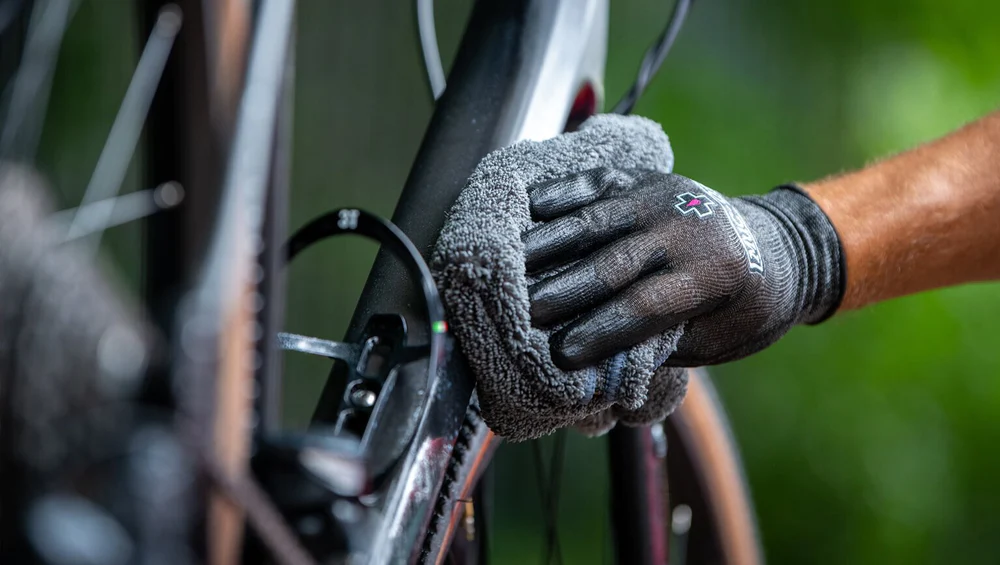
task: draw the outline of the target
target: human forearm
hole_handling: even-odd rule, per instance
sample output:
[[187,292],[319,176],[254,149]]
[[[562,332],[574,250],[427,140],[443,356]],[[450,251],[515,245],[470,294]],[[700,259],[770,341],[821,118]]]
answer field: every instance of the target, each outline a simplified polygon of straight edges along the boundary
[[882,161],[858,171],[808,184],[805,188],[830,218],[840,235],[847,263],[847,287],[840,310],[853,309],[872,303],[925,290],[969,282],[1000,278],[1000,115],[999,111],[970,124],[945,137]]

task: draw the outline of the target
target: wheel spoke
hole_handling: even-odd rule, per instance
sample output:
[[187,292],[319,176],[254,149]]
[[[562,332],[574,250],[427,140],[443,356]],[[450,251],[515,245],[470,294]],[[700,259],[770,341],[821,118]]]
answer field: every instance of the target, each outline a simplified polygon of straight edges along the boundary
[[73,0],[43,0],[34,4],[20,66],[12,82],[11,98],[7,109],[5,122],[0,137],[0,153],[6,159],[33,161],[41,133],[57,59],[66,28],[74,12],[76,4]]
[[[83,210],[101,200],[113,198],[122,184],[141,134],[146,117],[168,57],[181,24],[181,15],[176,7],[171,6],[161,11],[144,49],[90,180],[86,188],[79,210]],[[112,209],[101,209],[87,217],[77,213],[68,230],[68,239],[78,238],[86,226],[85,222],[100,225],[109,225]],[[90,251],[95,251],[99,245],[102,232],[98,231],[90,235],[85,241]]]
[[565,457],[566,431],[561,430],[556,433],[555,445],[549,470],[549,514],[552,526],[549,530],[547,544],[547,562],[550,562],[554,554],[556,564],[562,565],[562,558],[557,529],[559,496],[561,489],[562,468]]
[[670,563],[673,565],[685,565],[687,554],[686,550],[687,546],[687,538],[690,528],[692,520],[692,510],[687,504],[681,504],[673,509],[671,517],[671,530],[673,537],[670,548],[671,550],[671,558]]
[[613,547],[609,540],[611,537],[612,528],[611,509],[610,505],[612,502],[610,495],[607,499],[608,505],[607,510],[603,513],[604,519],[604,526],[601,531],[602,538],[601,542],[602,558],[603,565],[609,565],[613,564]]
[[[64,240],[68,241],[123,224],[138,220],[158,212],[179,205],[183,198],[183,191],[177,183],[168,182],[156,188],[139,191],[92,203],[80,208],[74,208],[60,211],[49,216],[48,221],[55,230],[65,233]],[[78,219],[77,224],[83,226],[77,230],[75,237],[68,236],[68,228],[74,218]]]
[[[536,482],[541,503],[542,516],[546,533],[547,534],[550,527],[549,507],[547,503],[547,489],[541,444],[542,440],[539,439],[532,442],[532,451],[534,462]],[[547,551],[544,547],[541,561],[542,565],[546,565]]]
[[532,444],[534,460],[536,471],[536,480],[540,494],[545,531],[545,544],[543,548],[542,565],[554,563],[561,565],[563,563],[558,533],[558,506],[563,464],[565,457],[565,449],[566,435],[564,431],[560,431],[555,434],[555,443],[550,458],[547,475],[542,452],[541,441],[537,440]]

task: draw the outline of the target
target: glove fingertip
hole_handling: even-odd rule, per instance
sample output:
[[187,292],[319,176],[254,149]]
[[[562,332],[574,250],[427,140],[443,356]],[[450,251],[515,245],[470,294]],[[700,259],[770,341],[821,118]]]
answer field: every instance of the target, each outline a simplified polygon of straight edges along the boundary
[[554,334],[550,340],[550,351],[553,363],[560,369],[564,371],[572,371],[582,369],[591,364],[587,358],[587,353],[589,349],[586,343],[582,343],[570,336],[568,331],[565,329]]

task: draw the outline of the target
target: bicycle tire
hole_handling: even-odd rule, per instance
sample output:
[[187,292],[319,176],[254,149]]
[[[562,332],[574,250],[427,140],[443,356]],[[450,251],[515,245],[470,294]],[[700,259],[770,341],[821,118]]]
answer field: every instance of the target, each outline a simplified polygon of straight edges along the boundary
[[[681,504],[689,505],[697,517],[692,523],[687,544],[687,563],[729,565],[759,565],[764,561],[749,488],[733,435],[721,403],[705,370],[692,370],[687,396],[683,405],[664,422],[668,439],[667,466],[668,505],[661,509],[665,524],[672,524],[673,510]],[[444,563],[449,545],[462,528],[465,517],[463,501],[470,499],[499,442],[482,420],[477,406],[471,405],[467,415],[460,442],[448,467],[447,481],[438,498],[434,520],[429,528],[424,557],[436,555],[435,565]]]
[[737,445],[722,404],[707,372],[703,370],[692,370],[686,400],[667,420],[669,496],[673,507],[684,503],[691,507],[693,516],[709,515],[709,525],[692,520],[687,543],[688,553],[692,563],[717,563],[731,565],[760,565],[764,559],[751,493]]

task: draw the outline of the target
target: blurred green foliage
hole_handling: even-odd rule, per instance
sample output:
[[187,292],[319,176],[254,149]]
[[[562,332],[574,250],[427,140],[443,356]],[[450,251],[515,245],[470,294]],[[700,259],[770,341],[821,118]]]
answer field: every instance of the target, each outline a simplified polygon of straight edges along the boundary
[[[713,370],[747,465],[769,563],[996,563],[995,533],[1000,527],[1000,454],[993,449],[1000,437],[1000,294],[995,283],[925,293],[841,316],[818,327],[797,329],[763,354]],[[851,168],[938,136],[995,108],[1000,90],[1000,36],[995,30],[1000,4],[973,0],[699,1],[671,56],[636,111],[661,122],[675,145],[677,171],[730,194],[761,192],[787,180],[809,180]],[[389,216],[431,113],[410,3],[299,1],[292,227],[334,206],[360,206]],[[136,39],[128,27],[129,3],[110,0],[83,1],[63,48],[41,160],[68,206],[78,198],[126,86]],[[374,245],[340,241],[312,252],[291,270],[287,327],[293,331],[334,338],[342,334],[373,257]],[[606,459],[603,442],[571,434],[561,500],[563,555],[567,563],[600,563],[610,541],[606,532]],[[538,558],[542,536],[531,446],[504,447],[496,468],[495,554],[500,563],[519,563]],[[664,24],[671,3],[654,0],[612,0],[607,85],[611,102],[627,87],[644,49]],[[328,370],[323,362],[290,358],[285,408],[289,426],[305,424]],[[471,0],[438,0],[437,24],[445,60],[453,56]],[[136,232],[116,227],[109,246],[128,280],[134,280]]]

